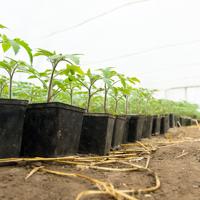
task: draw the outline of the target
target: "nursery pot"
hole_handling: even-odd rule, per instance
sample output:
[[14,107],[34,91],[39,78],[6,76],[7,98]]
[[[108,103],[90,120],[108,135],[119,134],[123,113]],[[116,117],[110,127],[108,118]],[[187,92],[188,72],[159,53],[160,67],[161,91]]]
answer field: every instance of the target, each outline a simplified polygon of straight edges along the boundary
[[0,158],[17,157],[21,156],[20,155],[21,144],[22,138],[24,120],[25,113],[28,102],[28,101],[19,100],[1,99],[0,100]]
[[180,122],[181,126],[186,126],[186,118],[182,116],[180,118]]
[[126,119],[125,124],[124,133],[122,139],[122,144],[126,144],[130,141],[128,141],[129,127],[130,116],[124,115],[122,116]]
[[167,132],[169,128],[169,115],[165,115],[161,117],[161,122],[160,133],[163,134]]
[[160,116],[156,115],[154,115],[153,118],[152,133],[152,135],[159,135],[160,133],[161,118]]
[[140,140],[142,136],[142,133],[144,121],[144,116],[140,115],[128,115],[127,118],[127,123],[126,130],[124,136],[127,138],[124,138],[124,141],[133,142],[137,140]]
[[24,126],[24,130],[22,144],[22,156],[31,156],[53,157],[69,155],[77,153],[78,149],[81,131],[83,116],[84,109],[61,103],[55,103],[48,103],[30,104],[27,109],[26,114]]
[[177,122],[178,120],[177,115],[174,115],[174,122],[175,128],[177,126]]
[[112,148],[118,147],[121,143],[122,145],[123,139],[123,137],[126,130],[126,117],[120,116],[116,116],[115,122],[114,125],[112,140],[111,147],[112,145]]
[[153,116],[145,116],[144,125],[143,126],[142,137],[144,138],[151,137],[152,130],[153,124]]
[[111,144],[112,140],[114,125],[115,121],[115,117],[111,115],[107,114],[99,113],[88,113],[84,115],[82,129],[80,140],[79,148],[79,152],[85,154],[91,153],[90,154],[104,155],[108,154],[111,148]]
[[191,126],[192,124],[192,119],[188,117],[186,118],[185,119],[185,125],[187,126]]
[[170,128],[174,128],[175,126],[175,118],[174,114],[170,113],[172,114],[169,114],[169,126]]

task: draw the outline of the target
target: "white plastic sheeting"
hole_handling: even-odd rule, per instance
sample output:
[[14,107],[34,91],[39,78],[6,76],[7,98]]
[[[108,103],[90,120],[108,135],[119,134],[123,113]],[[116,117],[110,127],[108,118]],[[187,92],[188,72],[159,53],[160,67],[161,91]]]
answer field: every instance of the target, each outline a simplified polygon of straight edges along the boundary
[[[0,0],[1,12],[0,23],[7,25],[12,35],[21,37],[26,40],[35,48],[39,47],[66,53],[83,53],[82,64],[85,68],[90,67],[94,69],[105,66],[112,66],[117,68],[117,70],[131,76],[138,76],[141,80],[141,85],[145,87],[163,89],[174,87],[200,84],[200,28],[199,24],[200,14],[200,1],[196,0],[147,0],[124,6],[123,5],[135,0],[59,0],[55,1],[51,0],[20,0],[16,1],[10,0]],[[198,92],[189,92],[188,100],[195,102],[200,103]],[[169,95],[169,99],[184,99],[180,91]],[[164,91],[158,95],[164,98]],[[198,91],[197,88],[192,90]]]

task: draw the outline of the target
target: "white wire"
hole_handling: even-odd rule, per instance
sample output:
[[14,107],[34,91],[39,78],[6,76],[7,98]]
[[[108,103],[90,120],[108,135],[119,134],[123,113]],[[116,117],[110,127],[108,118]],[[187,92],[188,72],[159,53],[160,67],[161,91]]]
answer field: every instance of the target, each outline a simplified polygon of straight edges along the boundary
[[40,39],[47,39],[54,36],[62,33],[65,32],[72,30],[89,23],[90,22],[102,17],[108,15],[121,9],[125,7],[130,6],[134,4],[140,3],[148,1],[151,1],[149,0],[136,0],[134,1],[127,2],[123,4],[122,4],[111,9],[103,12],[97,15],[84,20],[81,22],[65,28],[60,30],[55,31],[47,35],[41,37],[43,38]]

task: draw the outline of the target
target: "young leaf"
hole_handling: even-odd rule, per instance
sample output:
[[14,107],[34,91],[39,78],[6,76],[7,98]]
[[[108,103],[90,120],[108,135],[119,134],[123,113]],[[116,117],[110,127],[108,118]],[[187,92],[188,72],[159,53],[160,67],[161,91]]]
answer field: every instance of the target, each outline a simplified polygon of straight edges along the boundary
[[42,49],[38,48],[40,49],[37,49],[37,52],[33,55],[36,56],[44,56],[49,57],[55,55],[55,53],[53,52],[51,52],[47,50]]
[[2,35],[2,48],[4,52],[4,53],[8,51],[10,49],[11,45],[7,36],[6,35]]
[[14,40],[9,40],[10,44],[11,45],[13,49],[15,54],[17,54],[19,51],[20,47],[18,43]]
[[1,24],[0,23],[0,28],[3,29],[7,28],[7,27]]
[[140,83],[140,80],[135,77],[128,77],[129,82],[133,83],[134,85],[136,82]]
[[74,64],[78,65],[80,62],[79,55],[81,54],[70,54],[72,55],[68,54],[64,56],[74,62]]
[[0,68],[2,68],[7,69],[8,67],[8,65],[6,61],[0,61]]
[[25,49],[29,56],[30,62],[32,65],[33,59],[32,50],[27,43],[19,38],[15,38],[14,41],[18,43],[17,44],[21,46]]

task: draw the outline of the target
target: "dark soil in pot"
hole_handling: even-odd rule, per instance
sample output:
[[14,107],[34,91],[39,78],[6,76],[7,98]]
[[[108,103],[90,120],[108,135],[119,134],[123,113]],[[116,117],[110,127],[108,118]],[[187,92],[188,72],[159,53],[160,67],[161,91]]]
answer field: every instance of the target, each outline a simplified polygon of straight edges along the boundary
[[144,138],[151,137],[153,124],[153,116],[146,116],[145,119],[143,127],[142,136]]
[[24,129],[22,145],[22,156],[30,156],[55,157],[60,156],[71,155],[76,154],[78,150],[81,131],[84,110],[80,108],[61,103],[42,103],[38,104],[30,104],[27,109],[25,121],[24,125]]
[[170,128],[174,128],[175,126],[175,118],[174,114],[169,114],[169,126]]
[[21,156],[20,155],[21,144],[22,138],[23,128],[25,112],[27,107],[28,101],[17,100],[1,99],[0,100],[0,158],[17,157]]
[[169,127],[169,115],[166,115],[161,117],[161,122],[160,133],[163,134],[164,134],[168,131]]
[[144,116],[140,115],[128,115],[127,118],[127,124],[125,134],[126,138],[124,138],[124,141],[128,140],[126,141],[128,142],[133,142],[137,140],[140,140],[142,136],[142,133],[144,121]]
[[116,116],[113,132],[112,141],[112,145],[111,143],[112,148],[116,148],[117,147],[121,144],[122,144],[123,140],[123,137],[126,130],[126,117],[118,116]]
[[108,154],[111,148],[111,144],[112,140],[115,119],[116,118],[111,115],[99,113],[89,113],[84,115],[83,123],[80,141],[79,150],[80,153],[86,154],[90,153],[91,154],[104,155]]
[[161,118],[160,116],[153,116],[153,120],[152,131],[152,135],[159,135],[160,134],[160,130]]

